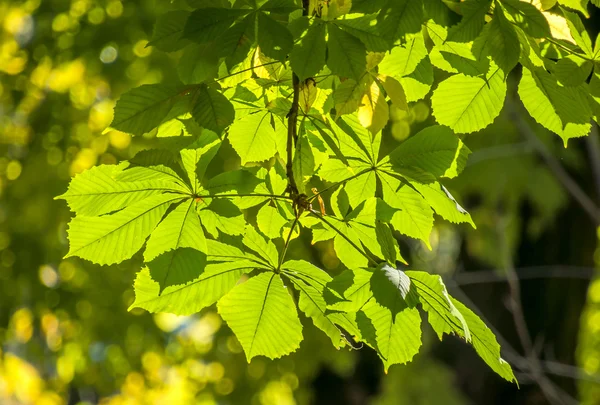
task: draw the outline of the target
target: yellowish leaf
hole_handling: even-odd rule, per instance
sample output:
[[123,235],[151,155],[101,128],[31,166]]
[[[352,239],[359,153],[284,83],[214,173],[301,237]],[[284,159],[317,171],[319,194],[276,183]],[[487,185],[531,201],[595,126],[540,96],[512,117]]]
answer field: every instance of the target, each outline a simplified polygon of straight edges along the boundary
[[367,71],[371,71],[372,70],[384,59],[385,55],[385,53],[381,52],[368,52],[367,55]]
[[299,105],[301,111],[307,114],[311,108],[317,98],[319,91],[316,85],[314,80],[309,79],[300,84]]
[[260,78],[264,79],[279,80],[285,73],[285,65],[281,63],[273,63],[277,61],[264,55],[260,50],[260,48],[257,48],[253,58],[253,65],[252,65],[254,73]]
[[362,98],[362,103],[358,110],[358,118],[361,124],[368,129],[371,133],[376,134],[384,128],[389,119],[389,107],[383,94],[377,82],[374,81]]
[[372,78],[370,75],[366,75],[358,82],[352,79],[347,79],[340,84],[333,94],[333,98],[337,117],[341,116],[341,115],[354,113],[358,109],[363,96],[368,89],[372,82]]
[[571,42],[575,45],[575,41],[572,36],[569,29],[566,19],[562,16],[545,11],[552,2],[547,0],[531,0],[530,2],[537,8],[539,9],[546,19],[550,27],[551,33],[554,38],[558,39],[562,39]]
[[352,0],[328,0],[326,1],[321,1],[323,9],[322,17],[328,20],[332,20],[350,12],[352,5]]
[[408,111],[408,106],[405,92],[400,82],[392,77],[383,75],[379,75],[378,78],[388,96],[394,105],[396,107],[402,110]]

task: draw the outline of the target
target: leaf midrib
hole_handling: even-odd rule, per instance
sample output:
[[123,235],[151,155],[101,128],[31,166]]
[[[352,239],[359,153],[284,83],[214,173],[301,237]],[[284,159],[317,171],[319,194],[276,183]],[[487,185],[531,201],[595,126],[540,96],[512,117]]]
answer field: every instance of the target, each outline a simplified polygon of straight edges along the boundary
[[[485,87],[488,86],[492,88],[490,84],[491,81],[494,77],[501,70],[498,66],[494,72],[494,73],[484,80],[480,78],[482,80],[483,84],[478,90],[465,107],[458,118],[453,123],[452,127],[456,126],[458,122],[460,122],[465,113],[469,110],[471,106]],[[463,77],[467,77],[466,75],[462,74]]]
[[263,317],[264,311],[267,301],[269,297],[269,293],[271,286],[273,280],[276,275],[277,274],[273,273],[268,283],[266,290],[265,296],[262,303],[261,309],[259,315],[254,332],[252,336],[250,347],[248,351],[248,352],[251,356],[252,353],[252,349],[253,349],[259,327]]

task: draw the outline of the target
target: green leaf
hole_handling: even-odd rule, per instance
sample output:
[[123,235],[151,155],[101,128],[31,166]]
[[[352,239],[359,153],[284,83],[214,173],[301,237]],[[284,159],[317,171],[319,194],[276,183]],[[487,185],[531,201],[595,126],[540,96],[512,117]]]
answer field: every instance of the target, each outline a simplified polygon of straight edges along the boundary
[[293,159],[293,168],[295,175],[299,176],[298,180],[305,184],[313,176],[316,167],[314,154],[307,136],[300,136],[299,142],[297,142]]
[[449,334],[453,333],[464,338],[467,342],[471,342],[471,335],[467,324],[463,316],[458,310],[453,303],[440,276],[430,274],[420,271],[407,271],[406,274],[411,280],[416,293],[419,295],[419,300],[424,311],[428,312],[428,321],[441,341],[444,334]]
[[257,225],[261,232],[269,238],[273,239],[281,237],[282,227],[288,222],[279,212],[275,207],[268,205],[264,205],[259,211],[257,215]]
[[576,87],[585,83],[592,71],[593,67],[593,63],[590,61],[575,55],[567,55],[566,57],[559,59],[553,67],[552,72],[562,85]]
[[471,133],[482,129],[490,125],[499,114],[503,106],[507,88],[504,78],[504,72],[499,68],[492,65],[486,79],[478,77],[470,77],[463,74],[457,74],[441,82],[433,93],[431,101],[434,115],[439,124],[448,126],[457,133]]
[[472,337],[472,344],[479,355],[486,363],[494,371],[509,382],[517,382],[510,365],[500,357],[500,347],[494,335],[480,318],[463,304],[451,297],[451,300],[454,305],[463,316],[466,322]]
[[329,294],[325,295],[329,310],[351,313],[359,311],[372,297],[370,286],[371,279],[373,271],[357,268],[352,270],[347,270],[335,277],[327,284],[327,288],[337,294]]
[[578,15],[563,9],[563,13],[567,21],[568,26],[572,36],[577,44],[586,55],[594,59],[595,55],[594,48],[590,36]]
[[396,172],[419,181],[427,183],[441,177],[454,178],[463,170],[466,165],[468,157],[471,152],[457,136],[447,127],[434,125],[426,128],[415,135],[409,138],[389,154],[389,160]]
[[181,95],[182,89],[180,86],[159,84],[147,84],[133,89],[123,94],[116,103],[114,117],[110,127],[133,135],[142,135],[157,127],[168,113],[175,102],[177,97]]
[[463,17],[459,23],[449,29],[447,40],[455,42],[468,42],[473,40],[478,37],[485,25],[485,17],[489,10],[491,5],[491,0],[467,0],[460,3],[460,7]]
[[363,126],[359,120],[357,115],[348,115],[340,119],[335,123],[330,123],[330,127],[337,138],[339,149],[345,158],[356,158],[368,165],[374,165],[377,160],[381,138],[376,136],[374,138],[369,131]]
[[299,76],[300,80],[304,80],[317,74],[325,66],[327,45],[326,38],[326,25],[312,19],[312,24],[308,29],[305,34],[295,46],[289,56],[291,69]]
[[237,285],[217,303],[219,313],[237,337],[245,352],[248,362],[254,357],[260,355],[273,359],[286,355],[296,350],[302,340],[302,326],[298,317],[296,307],[280,276],[269,272],[265,272],[253,277],[244,283]]
[[381,250],[384,258],[389,264],[396,265],[397,255],[396,242],[389,227],[383,223],[377,220],[376,224],[376,228],[375,228],[377,240],[381,246]]
[[384,52],[388,50],[390,46],[387,40],[381,35],[375,22],[375,16],[371,15],[365,15],[359,16],[353,15],[353,18],[347,18],[336,20],[334,22],[337,26],[351,35],[361,40],[368,51],[377,52]]
[[413,72],[408,75],[401,78],[399,80],[406,93],[407,102],[412,102],[420,100],[426,97],[432,86],[434,81],[433,72],[433,68],[429,58],[428,57],[421,60]]
[[369,198],[374,196],[376,191],[376,176],[374,170],[369,170],[370,166],[367,166],[362,169],[367,171],[363,174],[347,182],[344,187],[349,197],[350,203],[353,207],[357,207],[361,203]]
[[228,235],[241,235],[245,232],[246,221],[243,215],[237,206],[231,201],[223,199],[214,199],[207,205],[203,198],[198,205],[198,214],[205,229],[213,238],[219,238],[219,231]]
[[519,27],[524,30],[525,33],[535,38],[546,38],[552,36],[548,21],[541,11],[537,9],[534,5],[528,2],[519,0],[504,0],[502,3],[505,9]]
[[239,17],[247,14],[252,10],[219,8],[200,8],[191,13],[185,24],[183,31],[183,37],[198,43],[205,43],[219,39]]
[[419,34],[410,36],[405,45],[393,48],[389,55],[385,56],[382,62],[378,65],[379,73],[386,76],[391,76],[398,79],[403,88],[408,102],[416,101],[425,97],[429,91],[433,82],[433,69],[428,57],[427,49],[425,46],[423,35]]
[[241,275],[255,269],[252,261],[235,261],[222,263],[208,264],[198,278],[184,285],[167,287],[161,292],[159,284],[151,278],[148,268],[141,270],[136,277],[134,288],[135,292],[135,300],[129,309],[142,308],[152,313],[161,312],[167,312],[179,315],[192,315],[213,304],[235,286]]
[[248,170],[243,169],[241,170],[229,171],[221,173],[209,180],[204,188],[212,194],[229,193],[234,193],[232,194],[241,193],[246,194],[252,192],[256,186],[262,182],[261,180]]
[[235,117],[235,113],[232,103],[220,92],[203,84],[194,95],[194,102],[192,112],[194,120],[201,126],[219,134],[233,122]]
[[218,73],[219,54],[217,45],[213,43],[207,44],[194,44],[185,48],[177,66],[179,77],[185,84],[195,84],[211,80],[217,77]]
[[518,88],[518,92],[523,104],[529,113],[539,124],[561,136],[566,146],[568,139],[587,135],[591,129],[590,123],[592,112],[585,98],[584,91],[581,87],[566,87],[559,84],[556,79],[542,69],[538,68],[531,70],[523,67],[523,74]]
[[175,250],[170,250],[147,262],[147,266],[150,272],[152,279],[158,282],[160,287],[160,294],[166,287],[177,285],[183,285],[195,279],[200,275],[204,268],[207,260],[207,255],[203,252],[190,248],[182,247]]
[[489,68],[489,62],[488,58],[477,58],[473,55],[472,48],[473,42],[464,43],[447,41],[447,28],[431,22],[427,23],[427,31],[434,44],[429,54],[430,59],[432,64],[438,68],[453,73],[461,73],[471,76],[478,76],[487,72]]
[[163,194],[149,197],[114,214],[98,217],[77,216],[71,220],[68,232],[70,244],[70,249],[65,257],[76,256],[101,265],[118,263],[130,258],[142,247],[146,239],[160,221],[170,205],[183,198],[168,194]]
[[126,163],[121,163],[125,169],[114,174],[117,181],[122,182],[155,181],[165,181],[174,183],[176,188],[179,188],[186,193],[192,190],[181,177],[185,176],[176,160],[175,156],[171,151],[162,149],[151,149],[138,152],[135,156]]
[[379,73],[387,76],[391,76],[399,79],[414,72],[421,61],[426,58],[428,53],[425,44],[423,36],[419,34],[411,37],[404,46],[395,46],[389,54],[385,56],[382,62],[378,65]]
[[416,300],[410,280],[402,270],[395,269],[387,265],[384,265],[374,271],[370,284],[373,299],[369,300],[362,309],[365,316],[357,316],[357,323],[367,343],[375,349],[382,360],[386,371],[394,364],[404,364],[410,361],[418,352],[421,345],[421,319],[416,305]]
[[500,69],[501,69],[507,74],[515,67],[519,60],[521,45],[514,27],[507,19],[501,7],[496,7],[492,21],[486,25],[480,35],[475,41],[473,45],[473,54],[480,60],[484,58],[484,55],[490,55],[492,59]]
[[390,175],[378,172],[378,176],[381,182],[384,201],[392,207],[398,209],[393,215],[391,223],[395,229],[401,233],[416,239],[420,239],[430,248],[429,236],[433,228],[434,219],[432,210],[429,205],[419,193],[407,185],[402,185],[400,181]]
[[[254,53],[254,45],[256,38],[256,19],[255,14],[250,14],[241,21],[235,24],[225,31],[219,38],[218,44],[220,51],[220,56],[227,58],[225,64],[220,66],[228,68],[228,74],[233,76],[227,79],[220,80],[220,84],[224,87],[232,87],[248,79],[252,76],[250,69]],[[220,76],[225,76],[225,74],[220,74]],[[242,70],[246,73],[241,74]]]
[[272,269],[269,264],[251,252],[242,251],[242,248],[237,241],[233,244],[231,239],[226,243],[219,242],[215,240],[207,239],[207,247],[209,252],[209,261],[214,262],[226,262],[228,261],[235,262],[251,260],[255,269],[273,270]]
[[393,106],[405,111],[408,111],[408,107],[406,94],[400,82],[393,77],[385,76],[379,76],[382,85],[387,95],[392,102]]
[[347,268],[352,269],[363,267],[367,267],[369,262],[362,247],[362,243],[359,236],[352,227],[342,221],[334,225],[335,226],[334,230],[336,233],[334,240],[334,249],[338,258]]
[[277,131],[273,126],[271,122],[272,115],[268,111],[249,115],[235,121],[229,129],[229,133],[228,138],[232,146],[240,157],[243,166],[248,162],[258,162],[270,159],[277,153],[277,145],[285,140],[287,135],[284,130],[283,125],[278,125]]
[[322,330],[331,340],[334,346],[339,349],[345,344],[340,331],[335,324],[335,318],[330,318],[327,313],[327,307],[324,295],[327,288],[326,286],[332,279],[326,272],[305,261],[298,261],[294,260],[285,262],[282,267],[282,271],[290,280],[299,293],[298,308],[314,321],[315,326]]
[[359,82],[352,79],[348,79],[342,82],[334,91],[332,96],[335,104],[336,113],[337,117],[346,114],[351,114],[357,111],[360,105],[360,102],[365,91],[367,85],[370,80],[370,76],[365,75]]
[[221,142],[213,131],[204,131],[199,140],[180,151],[181,159],[184,168],[187,174],[194,193],[197,193],[208,166],[220,148]]
[[278,268],[279,262],[279,254],[275,246],[271,240],[267,240],[255,230],[253,226],[247,225],[244,236],[242,241],[245,246],[258,254],[260,258],[273,268]]
[[357,174],[352,167],[345,164],[341,161],[337,159],[329,159],[322,164],[318,172],[319,177],[325,181],[334,182],[340,182],[345,180]]
[[404,38],[406,34],[411,34],[419,32],[423,19],[423,0],[391,0],[382,8],[377,17],[378,22],[377,26],[383,37],[387,39],[390,44],[393,44],[396,40]]
[[203,252],[207,252],[206,239],[198,216],[196,212],[196,205],[195,200],[191,199],[180,204],[173,210],[169,213],[152,234],[147,243],[144,253],[144,260],[148,262],[153,260],[160,255],[166,252],[182,248],[191,248]]
[[152,37],[147,46],[154,46],[159,49],[166,52],[174,52],[179,50],[186,46],[189,42],[182,38],[183,31],[183,27],[190,14],[189,12],[181,10],[177,10],[173,11],[170,11],[158,17],[156,24],[154,26]]
[[366,47],[359,39],[351,35],[332,24],[328,24],[328,33],[327,50],[328,54],[327,59],[327,65],[333,73],[339,75],[337,76],[352,78],[358,81],[366,69]]
[[[589,0],[558,0],[558,3],[563,6],[582,12],[586,17],[587,18],[589,18],[589,14],[587,8],[587,6],[589,2]],[[567,10],[563,10],[564,13]]]
[[289,53],[293,46],[293,39],[292,35],[287,28],[282,25],[263,13],[258,13],[257,18],[258,29],[257,30],[257,41],[261,50],[266,56],[276,60],[285,61]]
[[433,208],[436,213],[445,219],[453,223],[470,223],[475,229],[476,227],[471,218],[470,214],[463,208],[462,208],[450,193],[442,184],[435,182],[430,184],[412,183],[411,184],[425,199],[429,205]]
[[122,171],[121,166],[111,165],[100,165],[89,169],[77,175],[71,180],[67,192],[55,198],[65,200],[73,212],[79,215],[90,216],[96,216],[119,210],[148,197],[166,192],[182,193],[184,189],[178,184],[164,180],[149,180],[133,182],[120,182],[115,179],[116,175]]
[[260,10],[264,11],[268,11],[274,13],[287,14],[299,9],[300,7],[296,4],[294,0],[267,0],[264,4],[260,6]]

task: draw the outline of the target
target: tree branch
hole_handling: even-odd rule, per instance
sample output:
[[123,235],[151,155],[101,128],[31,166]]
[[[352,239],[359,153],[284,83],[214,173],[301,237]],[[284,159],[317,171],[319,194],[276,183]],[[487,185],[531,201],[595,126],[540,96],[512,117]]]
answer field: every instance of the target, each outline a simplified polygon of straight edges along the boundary
[[298,195],[298,188],[294,178],[293,165],[293,152],[295,145],[297,142],[297,127],[299,103],[300,82],[298,76],[293,72],[293,96],[292,105],[288,114],[287,117],[288,118],[287,150],[286,175],[288,179],[288,191],[293,199]]
[[555,388],[554,384],[550,383],[544,374],[542,366],[534,348],[533,342],[529,333],[524,314],[521,296],[521,288],[519,279],[516,272],[507,239],[507,226],[506,219],[503,219],[498,222],[497,231],[500,247],[503,258],[510,294],[510,309],[518,336],[526,358],[528,360],[531,376],[538,385],[546,398],[551,404],[563,404],[565,403],[559,392]]
[[581,206],[594,222],[598,226],[600,226],[600,210],[592,200],[571,177],[556,158],[552,154],[543,143],[536,135],[520,113],[517,111],[513,101],[507,100],[507,105],[509,114],[521,133],[532,145],[546,163],[549,168],[557,179],[565,188],[574,199]]
[[529,359],[520,356],[503,335],[493,325],[483,314],[479,308],[474,303],[458,286],[447,285],[459,299],[481,318],[494,334],[497,338],[502,348],[503,355],[508,362],[525,373],[537,384],[539,379],[542,383],[544,388],[541,388],[543,394],[546,395],[544,389],[550,386],[553,391],[559,395],[558,402],[550,402],[569,405],[578,405],[577,401],[555,384],[543,373],[536,379],[532,370]]

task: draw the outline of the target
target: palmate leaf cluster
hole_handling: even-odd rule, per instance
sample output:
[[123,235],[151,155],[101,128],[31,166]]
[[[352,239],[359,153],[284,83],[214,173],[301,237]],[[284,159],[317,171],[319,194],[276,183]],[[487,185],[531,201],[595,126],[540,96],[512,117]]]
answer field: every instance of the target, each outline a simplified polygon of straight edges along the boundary
[[[421,346],[422,312],[439,337],[452,333],[470,343],[489,366],[508,381],[514,379],[510,366],[500,358],[500,349],[493,334],[474,313],[448,294],[440,276],[407,269],[396,238],[400,233],[428,244],[435,214],[451,222],[475,224],[440,181],[458,176],[471,153],[458,135],[477,131],[491,124],[500,113],[507,95],[507,76],[519,63],[523,68],[517,92],[531,117],[566,140],[589,133],[600,100],[599,43],[593,44],[577,12],[585,12],[586,1],[530,2],[514,0],[468,0],[461,2],[430,0],[231,0],[189,0],[157,20],[150,45],[178,57],[179,82],[144,85],[124,93],[117,103],[111,129],[135,135],[156,134],[157,149],[142,151],[127,163],[97,166],[75,177],[62,197],[76,214],[69,226],[70,255],[104,265],[120,263],[142,250],[145,267],[136,275],[134,307],[188,316],[214,304],[240,342],[249,360],[260,354],[274,359],[297,350],[302,340],[301,312],[329,337],[336,349],[359,341],[375,349],[386,366],[410,361]],[[410,103],[430,97],[436,124],[410,137],[390,153],[380,151],[391,106],[407,111]],[[331,240],[336,254],[346,270],[335,277],[307,261],[285,257],[290,241],[307,232],[314,243]],[[205,174],[224,144],[230,145],[240,158],[240,167],[211,176]],[[434,69],[444,77],[434,84]]]

